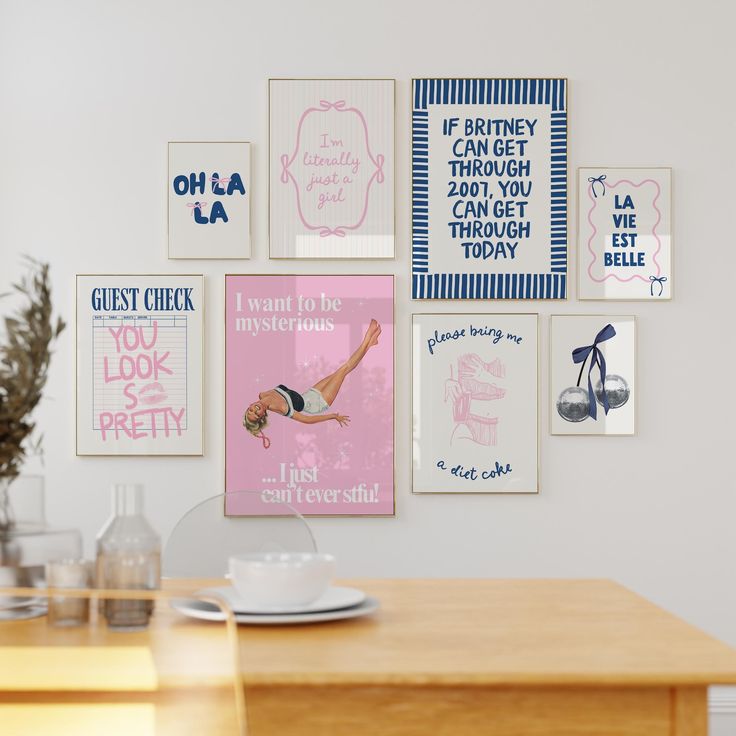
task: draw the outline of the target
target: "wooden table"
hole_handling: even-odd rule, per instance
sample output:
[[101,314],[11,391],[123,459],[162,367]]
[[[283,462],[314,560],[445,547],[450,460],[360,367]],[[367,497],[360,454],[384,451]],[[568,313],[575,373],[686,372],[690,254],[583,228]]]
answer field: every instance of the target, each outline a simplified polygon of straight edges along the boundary
[[707,685],[736,683],[736,652],[617,584],[603,580],[361,580],[354,583],[381,599],[382,609],[373,618],[319,626],[282,629],[241,628],[239,635],[251,735],[322,736],[335,733],[351,736],[465,736],[705,736],[707,732]]
[[[237,637],[250,736],[406,736],[706,736],[708,684],[736,684],[736,652],[615,583],[595,580],[359,580],[348,582],[381,599],[381,610],[369,618],[307,626],[239,628]],[[5,724],[3,707],[31,704],[74,701],[119,702],[132,695],[136,703],[154,702],[157,714],[150,734],[236,734],[231,688],[234,639],[229,649],[222,625],[186,620],[160,604],[149,632],[119,635],[98,627],[61,631],[49,629],[43,620],[0,624],[0,732]],[[50,672],[21,671],[6,661],[16,647],[61,646],[79,650],[58,673],[59,687],[49,687]],[[90,674],[108,671],[98,653],[116,648],[119,656],[138,647],[150,653],[155,671],[155,698],[150,692],[150,674],[133,669],[113,688],[99,676],[99,687],[89,686]],[[89,646],[101,647],[90,660]],[[138,726],[135,736],[147,733]]]
[[[109,630],[92,605],[92,623],[79,627],[55,628],[48,625],[45,617],[24,621],[0,621],[0,736],[101,736],[239,736],[243,733],[240,706],[243,690],[239,675],[238,628],[217,623],[208,624],[178,615],[169,605],[171,595],[190,594],[206,581],[192,581],[172,591],[148,593],[156,598],[156,610],[148,628],[142,631],[118,632]],[[35,592],[26,589],[3,589],[0,594],[27,595]],[[116,591],[121,598],[131,594]]]

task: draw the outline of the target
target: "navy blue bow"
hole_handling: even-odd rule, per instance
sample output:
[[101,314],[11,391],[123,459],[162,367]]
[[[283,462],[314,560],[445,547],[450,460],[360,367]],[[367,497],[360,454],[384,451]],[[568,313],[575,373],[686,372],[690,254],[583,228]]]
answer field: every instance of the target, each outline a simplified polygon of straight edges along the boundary
[[663,292],[663,285],[667,280],[667,276],[650,276],[650,296],[654,296],[654,285],[655,283],[659,284],[659,291],[658,296],[662,296]]
[[600,183],[602,188],[602,194],[605,195],[606,187],[604,180],[608,177],[604,174],[597,177],[588,177],[588,182],[591,183],[591,190],[595,198],[598,196],[595,187],[596,183]]
[[597,420],[596,397],[592,386],[591,375],[594,366],[598,365],[600,373],[600,378],[603,389],[602,403],[606,414],[609,410],[609,403],[605,388],[606,364],[604,356],[599,348],[598,344],[611,338],[617,334],[612,324],[607,324],[596,336],[593,344],[577,348],[571,353],[574,363],[582,363],[577,385],[579,386],[585,363],[588,357],[592,354],[588,372],[589,415],[592,419]]

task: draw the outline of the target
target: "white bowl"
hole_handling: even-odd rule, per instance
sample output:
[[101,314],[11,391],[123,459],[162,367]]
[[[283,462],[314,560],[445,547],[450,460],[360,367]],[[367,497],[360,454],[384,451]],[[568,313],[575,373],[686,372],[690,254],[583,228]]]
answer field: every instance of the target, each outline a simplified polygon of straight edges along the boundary
[[327,589],[334,574],[335,566],[335,559],[332,555],[316,553],[256,553],[231,556],[229,560],[229,575],[233,586],[241,597],[251,603],[261,606],[297,606],[311,603],[320,597]]

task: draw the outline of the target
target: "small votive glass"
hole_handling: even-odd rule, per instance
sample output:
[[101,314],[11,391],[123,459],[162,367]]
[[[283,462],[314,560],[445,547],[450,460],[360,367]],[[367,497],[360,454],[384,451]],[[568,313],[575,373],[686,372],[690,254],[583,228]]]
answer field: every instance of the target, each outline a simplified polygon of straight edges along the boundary
[[[46,582],[48,588],[90,589],[92,580],[92,566],[89,561],[81,559],[60,559],[47,562],[46,569]],[[57,627],[67,627],[84,625],[89,622],[90,608],[90,597],[73,597],[53,595],[48,598],[48,624]]]

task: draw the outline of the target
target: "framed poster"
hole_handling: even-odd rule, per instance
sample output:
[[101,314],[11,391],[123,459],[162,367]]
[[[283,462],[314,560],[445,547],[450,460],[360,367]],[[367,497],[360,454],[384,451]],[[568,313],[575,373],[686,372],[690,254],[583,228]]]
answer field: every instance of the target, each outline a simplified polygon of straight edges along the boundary
[[412,146],[412,298],[417,299],[565,299],[567,262],[567,110],[566,79],[433,79],[413,79]]
[[76,442],[78,455],[203,455],[202,389],[203,363],[203,277],[199,275],[142,275],[132,274],[98,275],[77,275],[76,312]]
[[636,318],[631,316],[587,315],[552,315],[550,319],[550,433],[560,435],[631,435],[635,434],[636,408]]
[[267,515],[274,502],[286,502],[305,515],[347,515],[388,516],[394,515],[394,287],[391,275],[226,275],[225,282],[226,355],[225,360],[226,450],[225,491],[259,491],[255,494],[235,494],[225,502],[227,515]]
[[578,247],[579,299],[584,300],[628,300],[659,301],[672,299],[672,249],[671,168],[579,168],[578,173]]
[[169,142],[168,147],[168,255],[170,259],[250,259],[250,208],[251,194],[250,171],[251,167],[250,142]]
[[412,320],[412,394],[413,460],[412,489],[414,493],[538,493],[538,314],[454,314],[414,314]]
[[269,221],[271,258],[394,258],[394,157],[395,79],[270,79],[269,84],[270,126],[270,190]]

